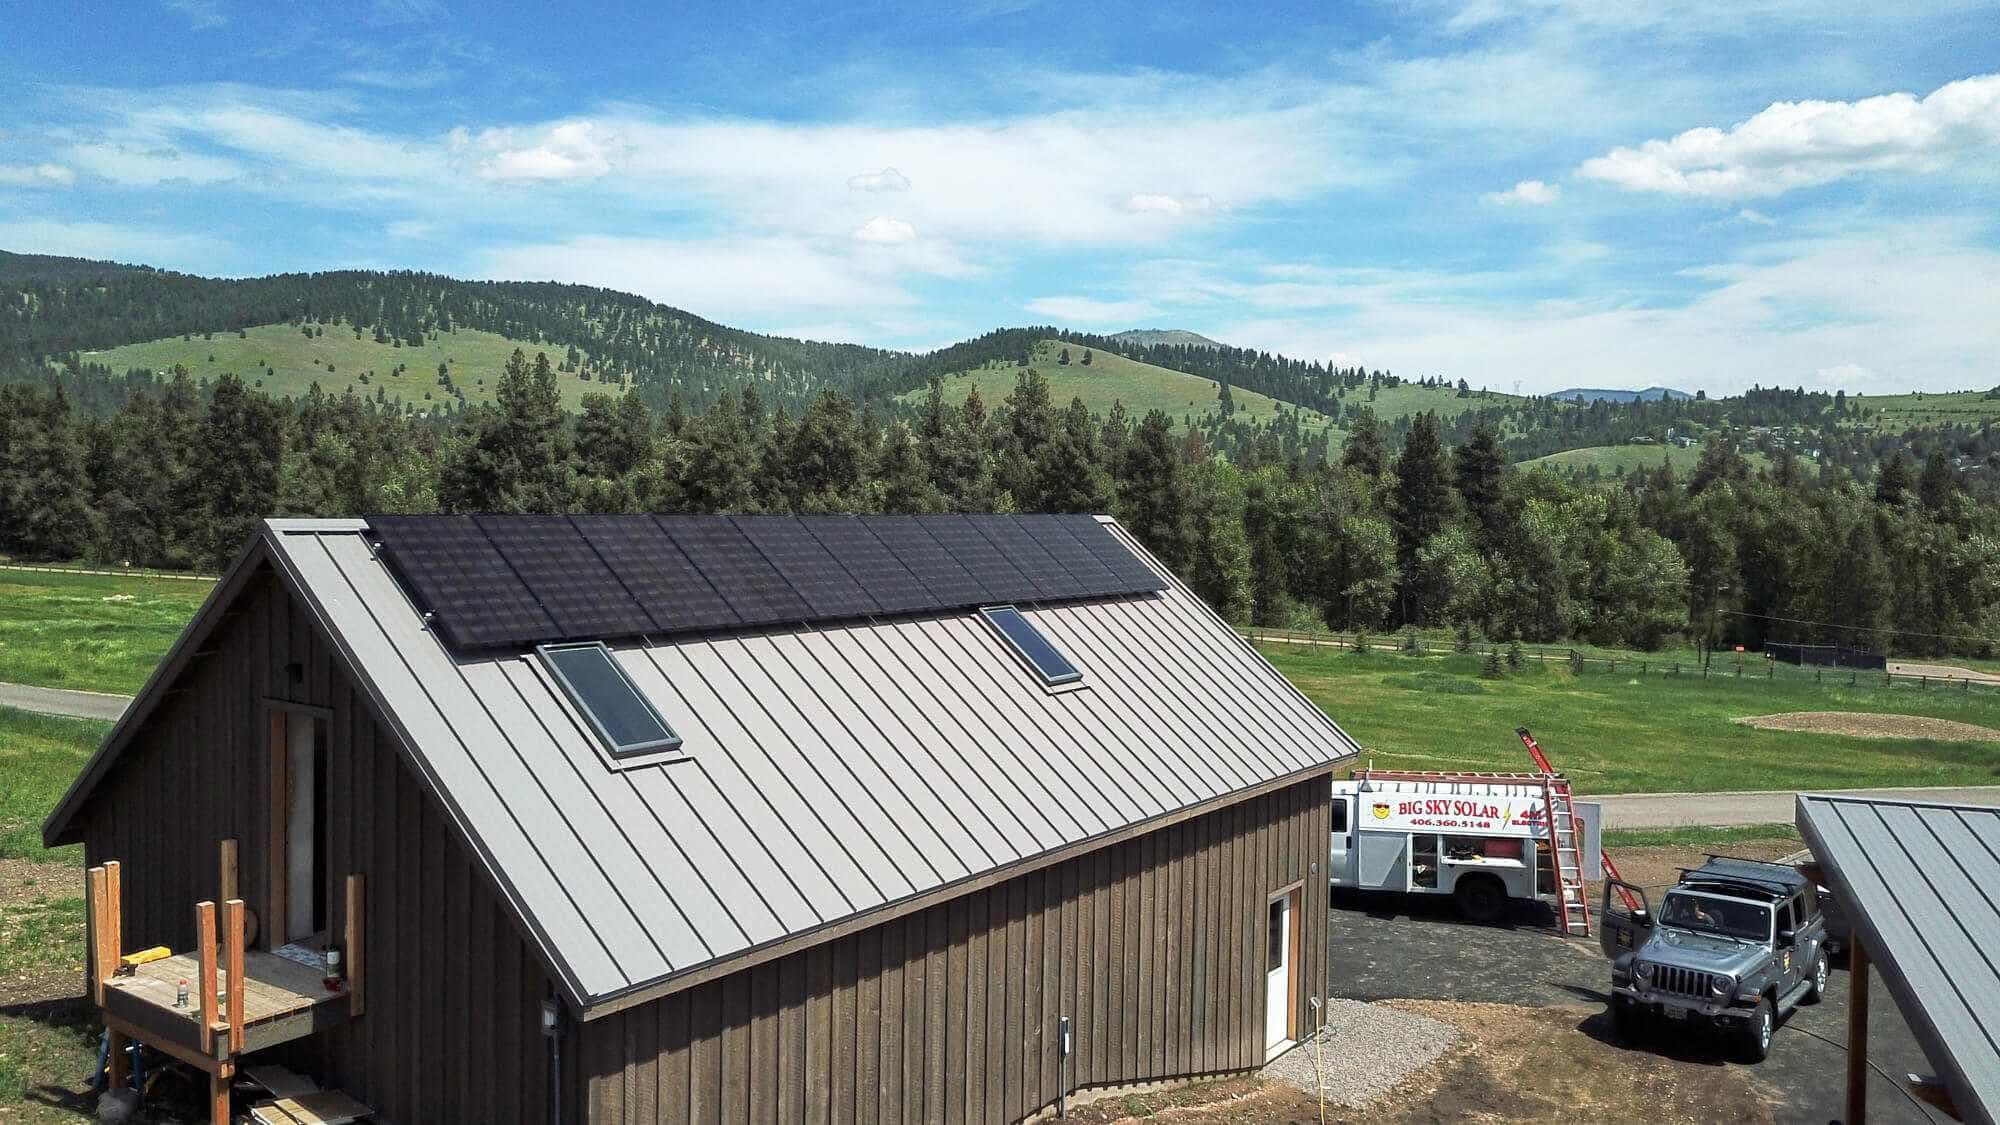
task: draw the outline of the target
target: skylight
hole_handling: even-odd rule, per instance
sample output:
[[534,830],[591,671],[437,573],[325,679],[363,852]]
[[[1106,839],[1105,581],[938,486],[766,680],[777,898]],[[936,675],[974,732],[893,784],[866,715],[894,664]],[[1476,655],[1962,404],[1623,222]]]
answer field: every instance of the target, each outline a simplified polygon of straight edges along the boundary
[[1081,673],[1044,635],[1012,605],[982,608],[980,612],[1028,665],[1051,687],[1081,681]]
[[622,758],[645,753],[678,749],[682,740],[637,689],[603,643],[594,642],[538,647],[542,659],[615,758]]

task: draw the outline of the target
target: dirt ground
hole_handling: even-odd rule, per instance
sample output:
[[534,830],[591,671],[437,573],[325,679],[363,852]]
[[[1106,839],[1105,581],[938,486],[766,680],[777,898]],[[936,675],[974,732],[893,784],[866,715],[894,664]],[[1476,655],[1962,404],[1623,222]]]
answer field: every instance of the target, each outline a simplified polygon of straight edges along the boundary
[[1929,739],[1941,741],[2000,741],[2000,730],[1959,722],[1929,717],[1855,712],[1796,712],[1737,718],[1735,722],[1763,729],[1809,732],[1864,737]]
[[49,951],[38,947],[47,937],[35,931],[46,922],[48,902],[83,896],[83,872],[74,865],[37,863],[16,859],[0,859],[0,968],[0,1010],[73,997],[81,993],[81,955],[71,964],[68,959],[48,956]]
[[1899,662],[1890,662],[1887,671],[1893,675],[1906,676],[1925,676],[1942,680],[1953,679],[1987,683],[2000,683],[2000,677],[1990,673],[1958,666]]
[[[1706,857],[1702,851],[1685,847],[1617,848],[1613,853],[1613,860],[1627,883],[1656,892],[1675,885],[1683,868],[1698,866]],[[1776,860],[1800,850],[1802,846],[1797,836],[1782,836],[1764,840],[1734,841],[1714,847],[1717,852],[1738,858],[1767,861]],[[1600,885],[1592,883],[1593,896],[1601,894]],[[1593,913],[1598,907],[1598,898],[1592,897]]]

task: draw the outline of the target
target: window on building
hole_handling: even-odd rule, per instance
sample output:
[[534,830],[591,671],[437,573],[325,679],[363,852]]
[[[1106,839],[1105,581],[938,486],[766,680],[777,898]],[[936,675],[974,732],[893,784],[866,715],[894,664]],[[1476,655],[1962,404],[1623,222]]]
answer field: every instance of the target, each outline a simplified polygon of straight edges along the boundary
[[604,644],[594,642],[540,647],[538,651],[546,665],[615,757],[677,749],[682,741],[663,718],[641,694]]
[[1018,609],[1010,605],[983,608],[980,612],[1010,646],[1050,687],[1081,681],[1081,673]]

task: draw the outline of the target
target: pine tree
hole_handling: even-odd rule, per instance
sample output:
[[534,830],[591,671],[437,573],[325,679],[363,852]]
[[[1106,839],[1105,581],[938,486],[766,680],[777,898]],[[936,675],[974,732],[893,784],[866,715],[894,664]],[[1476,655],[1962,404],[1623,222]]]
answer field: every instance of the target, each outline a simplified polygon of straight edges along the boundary
[[944,498],[931,482],[928,469],[910,429],[898,420],[890,425],[877,461],[877,469],[869,485],[870,508],[892,513],[927,513],[942,510]]
[[1911,488],[1911,472],[1907,456],[1899,449],[1879,467],[1874,497],[1878,503],[1893,506],[1900,504]]
[[1482,423],[1474,431],[1470,439],[1453,451],[1453,473],[1456,490],[1479,532],[1481,547],[1490,551],[1505,540],[1507,517],[1502,486],[1506,463],[1505,452],[1492,428]]
[[1938,514],[1947,512],[1958,489],[1957,475],[1943,448],[1934,448],[1928,457],[1918,482],[1918,494],[1921,505],[1927,512]]
[[1112,483],[1099,453],[1097,425],[1079,396],[1065,409],[1059,426],[1034,463],[1034,481],[1030,490],[1032,498],[1021,498],[1026,509],[1049,512],[1108,512],[1112,506]]
[[1056,429],[1056,422],[1048,383],[1039,371],[1030,369],[1017,377],[1016,385],[1006,400],[1006,429],[1000,464],[999,485],[1011,495],[1018,510],[1038,510],[1046,507],[1038,478],[1038,464],[1045,454]]
[[1475,639],[1472,627],[1468,620],[1462,619],[1456,625],[1454,635],[1454,652],[1461,654],[1467,654],[1473,652],[1475,645]]
[[678,468],[676,484],[681,501],[690,511],[701,513],[723,513],[751,511],[755,506],[756,464],[750,437],[744,432],[737,403],[720,399],[685,427],[687,445]]
[[1404,573],[1404,618],[1413,623],[1427,620],[1431,608],[1417,578],[1416,562],[1419,549],[1452,520],[1454,504],[1450,470],[1442,445],[1435,413],[1427,412],[1416,415],[1395,466],[1396,483],[1393,518],[1397,538],[1398,562]]
[[1118,481],[1120,508],[1125,526],[1169,568],[1179,570],[1188,558],[1188,538],[1186,493],[1179,451],[1173,438],[1172,423],[1163,411],[1156,409],[1148,413],[1125,450]]
[[1482,663],[1480,674],[1483,679],[1498,679],[1503,678],[1503,666],[1498,647],[1490,647]]
[[808,513],[852,512],[861,505],[863,480],[868,468],[852,401],[836,391],[823,391],[802,415],[787,449],[787,464],[793,485],[792,498],[795,510]]
[[190,562],[215,569],[226,566],[249,541],[259,521],[275,512],[285,435],[283,406],[259,392],[248,390],[234,374],[225,374],[212,386],[208,406],[196,432],[186,475],[181,482],[180,501],[189,529]]
[[1380,476],[1387,464],[1387,455],[1374,412],[1363,406],[1353,411],[1349,424],[1347,437],[1342,453],[1341,463],[1371,478]]

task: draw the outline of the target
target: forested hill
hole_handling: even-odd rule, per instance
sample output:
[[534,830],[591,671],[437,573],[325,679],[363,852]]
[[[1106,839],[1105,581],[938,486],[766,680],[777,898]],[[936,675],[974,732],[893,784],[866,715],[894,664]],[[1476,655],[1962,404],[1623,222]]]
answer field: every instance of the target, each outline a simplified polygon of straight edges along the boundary
[[459,327],[478,329],[548,350],[570,366],[585,365],[602,383],[630,383],[661,406],[677,391],[689,405],[702,405],[755,379],[773,401],[802,405],[822,389],[852,389],[908,361],[903,354],[866,347],[769,337],[723,326],[686,312],[613,290],[555,283],[467,281],[417,272],[337,271],[222,280],[108,262],[0,252],[0,367],[17,369],[49,359],[77,361],[81,353],[165,337],[246,330],[261,325],[334,326],[371,335],[375,340],[420,342]]

